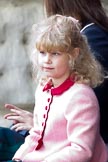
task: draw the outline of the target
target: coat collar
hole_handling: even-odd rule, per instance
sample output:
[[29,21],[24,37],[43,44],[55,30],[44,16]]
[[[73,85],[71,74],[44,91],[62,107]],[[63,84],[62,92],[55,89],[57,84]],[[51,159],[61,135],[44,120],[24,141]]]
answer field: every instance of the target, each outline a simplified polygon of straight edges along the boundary
[[69,78],[64,81],[61,85],[55,88],[53,86],[52,80],[48,81],[46,85],[44,86],[43,91],[43,92],[49,90],[51,90],[51,94],[54,95],[60,95],[67,90],[72,86],[73,86],[74,82],[73,79],[69,77]]

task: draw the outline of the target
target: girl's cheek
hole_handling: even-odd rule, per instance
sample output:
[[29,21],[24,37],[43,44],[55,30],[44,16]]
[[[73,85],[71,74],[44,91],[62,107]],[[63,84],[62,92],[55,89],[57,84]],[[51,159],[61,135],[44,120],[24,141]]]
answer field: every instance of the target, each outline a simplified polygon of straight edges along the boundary
[[41,65],[42,65],[43,62],[42,58],[38,57],[38,64]]

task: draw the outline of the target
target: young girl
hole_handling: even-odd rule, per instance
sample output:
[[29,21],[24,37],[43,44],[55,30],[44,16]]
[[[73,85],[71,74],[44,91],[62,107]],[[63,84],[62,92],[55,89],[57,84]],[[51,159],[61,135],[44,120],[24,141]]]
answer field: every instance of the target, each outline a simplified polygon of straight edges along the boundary
[[80,30],[79,24],[77,20],[73,18],[59,15],[54,15],[47,19],[41,23],[35,26],[35,45],[38,53],[34,52],[35,58],[33,62],[35,67],[37,65],[40,76],[40,79],[46,78],[48,83],[44,84],[39,83],[36,92],[36,102],[34,112],[34,127],[31,129],[30,134],[25,140],[25,142],[14,155],[13,160],[21,160],[24,162],[92,162],[107,162],[107,153],[106,148],[102,139],[99,133],[99,108],[97,100],[92,88],[100,84],[103,80],[103,76],[101,72],[101,68],[99,64],[95,59],[91,53],[87,43],[85,37],[81,35]]

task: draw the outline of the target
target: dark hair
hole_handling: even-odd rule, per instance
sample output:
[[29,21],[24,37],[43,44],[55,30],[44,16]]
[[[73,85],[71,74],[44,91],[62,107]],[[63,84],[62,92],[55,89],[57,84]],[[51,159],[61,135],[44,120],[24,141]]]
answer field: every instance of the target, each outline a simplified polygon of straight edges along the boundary
[[47,16],[50,16],[55,14],[59,14],[69,16],[76,17],[74,18],[80,17],[80,22],[81,20],[82,28],[88,22],[92,22],[98,25],[105,30],[108,31],[108,18],[106,14],[104,9],[100,0],[44,0],[46,11]]

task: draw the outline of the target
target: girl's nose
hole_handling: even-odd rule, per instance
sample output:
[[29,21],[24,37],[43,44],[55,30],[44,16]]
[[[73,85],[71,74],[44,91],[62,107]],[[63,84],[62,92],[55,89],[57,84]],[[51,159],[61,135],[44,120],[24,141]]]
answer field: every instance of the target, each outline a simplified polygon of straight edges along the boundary
[[44,59],[45,62],[47,63],[51,63],[52,61],[51,62],[51,58],[50,54],[46,54],[45,58]]

